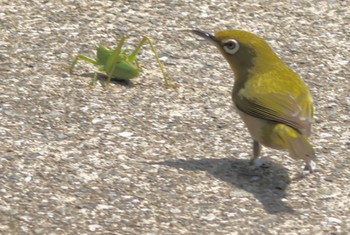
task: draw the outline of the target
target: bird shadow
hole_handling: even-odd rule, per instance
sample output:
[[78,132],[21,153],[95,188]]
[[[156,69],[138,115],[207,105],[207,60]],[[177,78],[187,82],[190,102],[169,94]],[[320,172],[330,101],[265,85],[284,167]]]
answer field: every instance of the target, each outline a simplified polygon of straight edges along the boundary
[[260,201],[268,213],[273,214],[283,212],[292,213],[295,211],[282,200],[286,195],[285,190],[291,181],[289,177],[286,169],[279,165],[270,161],[268,162],[269,168],[255,168],[250,165],[250,161],[246,160],[229,158],[219,159],[205,158],[198,160],[182,160],[158,162],[157,164],[168,166],[180,169],[195,171],[205,171],[217,178],[243,190],[253,194],[256,199]]
[[[111,81],[111,83],[116,84],[127,87],[134,87],[134,84],[129,80],[125,80],[116,78],[112,78]],[[106,87],[107,82],[108,80],[108,76],[105,74],[101,73],[97,73],[97,81],[95,81],[100,83],[102,87]],[[95,73],[82,73],[84,74],[80,74],[80,76],[87,77],[91,78],[92,81],[93,77],[94,79]]]

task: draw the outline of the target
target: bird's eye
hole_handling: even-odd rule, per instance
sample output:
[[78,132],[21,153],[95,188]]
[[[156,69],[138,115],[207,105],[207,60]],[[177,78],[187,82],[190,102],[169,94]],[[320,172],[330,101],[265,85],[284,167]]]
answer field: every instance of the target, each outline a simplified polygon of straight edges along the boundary
[[233,55],[234,54],[238,51],[240,47],[239,48],[239,44],[236,40],[232,39],[229,39],[223,42],[223,47],[226,53]]

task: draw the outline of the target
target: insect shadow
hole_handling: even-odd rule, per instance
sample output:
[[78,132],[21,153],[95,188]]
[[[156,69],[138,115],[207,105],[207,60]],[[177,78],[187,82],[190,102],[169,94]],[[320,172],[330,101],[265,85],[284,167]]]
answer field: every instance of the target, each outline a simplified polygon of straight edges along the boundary
[[[130,80],[125,80],[114,78],[111,79],[111,83],[112,83],[127,87],[134,87],[134,85],[132,81]],[[108,76],[102,73],[97,73],[97,80],[103,87],[107,87],[108,77]],[[82,76],[92,78],[94,77],[95,73],[84,73],[79,76]]]
[[159,164],[181,169],[196,171],[205,171],[217,178],[233,185],[233,186],[253,194],[255,198],[261,202],[268,213],[273,214],[281,212],[293,213],[295,211],[282,200],[286,195],[285,190],[290,183],[291,182],[286,169],[282,167],[282,166],[272,162],[268,162],[269,168],[261,168],[253,169],[249,160],[236,159],[230,158],[218,159],[208,158],[204,158],[199,160],[188,160],[166,161],[158,163]]

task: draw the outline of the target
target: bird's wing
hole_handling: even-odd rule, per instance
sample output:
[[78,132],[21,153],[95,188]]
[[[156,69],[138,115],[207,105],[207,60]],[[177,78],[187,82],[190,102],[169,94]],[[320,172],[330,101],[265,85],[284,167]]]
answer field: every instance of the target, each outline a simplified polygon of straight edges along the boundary
[[237,108],[243,112],[255,117],[276,122],[283,123],[294,128],[303,134],[310,135],[311,129],[311,124],[313,120],[313,106],[311,97],[307,89],[303,92],[300,91],[296,92],[288,92],[288,87],[281,91],[280,89],[270,90],[265,87],[255,87],[255,89],[248,90],[243,88],[235,95],[233,96],[233,100]]

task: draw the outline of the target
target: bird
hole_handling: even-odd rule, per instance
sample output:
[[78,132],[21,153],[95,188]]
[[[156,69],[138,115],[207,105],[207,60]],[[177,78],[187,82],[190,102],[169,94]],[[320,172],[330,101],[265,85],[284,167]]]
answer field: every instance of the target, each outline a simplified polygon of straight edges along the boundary
[[288,151],[290,157],[296,160],[301,159],[306,162],[305,171],[312,172],[316,169],[316,155],[313,147],[310,143],[308,138],[311,133],[311,126],[313,122],[314,109],[313,104],[313,99],[308,88],[299,75],[295,72],[278,56],[267,42],[262,37],[247,31],[236,29],[225,30],[212,33],[196,29],[190,29],[189,31],[209,41],[216,46],[228,63],[234,74],[234,83],[232,91],[232,100],[239,115],[245,124],[253,140],[253,155],[250,162],[253,164],[259,156],[261,151],[261,146],[268,147],[274,149]]

